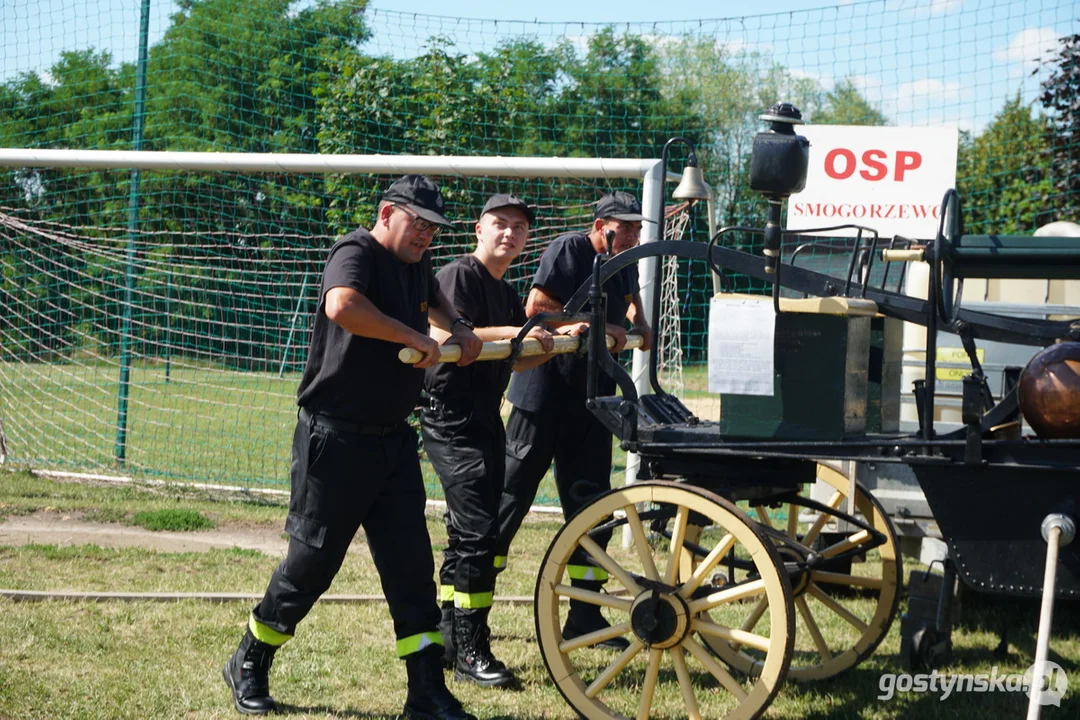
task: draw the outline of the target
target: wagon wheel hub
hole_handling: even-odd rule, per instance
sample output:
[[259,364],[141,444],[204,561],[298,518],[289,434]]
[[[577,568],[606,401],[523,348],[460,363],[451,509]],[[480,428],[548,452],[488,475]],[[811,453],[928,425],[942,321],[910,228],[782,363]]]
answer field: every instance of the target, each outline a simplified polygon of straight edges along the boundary
[[651,589],[643,592],[634,600],[630,611],[631,627],[639,639],[648,647],[663,649],[672,647],[682,642],[689,632],[690,626],[690,611],[684,600],[676,594],[662,591],[658,589]]
[[795,597],[801,596],[806,590],[810,583],[811,576],[807,566],[809,556],[790,545],[777,545],[777,552],[784,564]]

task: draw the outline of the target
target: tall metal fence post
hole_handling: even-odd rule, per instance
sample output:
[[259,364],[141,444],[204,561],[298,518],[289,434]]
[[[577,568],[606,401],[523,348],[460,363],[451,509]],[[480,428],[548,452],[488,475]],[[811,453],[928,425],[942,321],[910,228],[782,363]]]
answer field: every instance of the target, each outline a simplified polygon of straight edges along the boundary
[[170,383],[171,359],[172,331],[171,315],[172,307],[172,293],[173,279],[172,258],[170,258],[170,267],[168,273],[168,277],[166,290],[165,329],[165,382]]
[[[662,163],[658,160],[643,176],[642,203],[643,214],[648,218],[658,220],[665,207],[664,198],[664,178],[661,171]],[[639,260],[638,273],[641,283],[641,296],[645,318],[651,317],[653,304],[660,302],[660,290],[653,282],[655,266],[659,259],[655,257],[648,257]],[[639,394],[646,394],[652,391],[649,379],[650,353],[656,350],[651,351],[633,350],[631,374]],[[635,453],[628,453],[626,460],[625,484],[630,485],[636,482],[641,458]],[[642,223],[642,244],[664,240],[657,235],[658,223]],[[628,525],[624,530],[622,541],[624,547],[629,547],[632,539]],[[654,340],[659,329],[652,328]]]
[[[121,348],[117,428],[115,455],[117,462],[122,463],[126,460],[127,441],[128,407],[130,387],[132,330],[132,306],[134,299],[136,247],[136,237],[140,199],[139,190],[140,172],[138,168],[133,168],[131,176],[131,186],[129,199],[127,251],[126,256],[123,318],[121,332]],[[150,0],[142,0],[140,15],[139,53],[137,69],[135,103],[133,122],[133,150],[138,151],[142,149],[145,104]]]

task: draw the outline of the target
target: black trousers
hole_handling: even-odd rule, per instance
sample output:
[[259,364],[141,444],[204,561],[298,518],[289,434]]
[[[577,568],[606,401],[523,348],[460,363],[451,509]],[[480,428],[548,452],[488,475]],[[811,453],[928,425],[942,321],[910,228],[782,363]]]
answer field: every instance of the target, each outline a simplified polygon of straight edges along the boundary
[[498,526],[498,512],[505,466],[505,432],[497,403],[475,402],[469,399],[455,399],[448,402],[432,399],[421,415],[424,447],[442,483],[448,508],[446,519],[449,540],[439,575],[441,586],[454,588],[456,605],[460,607],[483,608],[491,605],[495,579],[494,560]]
[[441,616],[436,600],[433,556],[424,514],[426,498],[419,462],[416,433],[404,422],[386,436],[343,431],[300,420],[294,430],[290,505],[285,528],[290,537],[287,555],[272,575],[263,599],[254,611],[256,621],[289,636],[332,582],[359,527],[363,527],[390,608],[397,640],[436,631]]
[[[583,398],[561,398],[550,401],[541,412],[530,412],[514,407],[506,424],[506,473],[499,511],[499,533],[495,549],[498,555],[507,556],[513,539],[535,498],[538,487],[553,460],[555,465],[555,480],[564,516],[567,520],[597,496],[609,490],[612,458],[612,434],[586,409]],[[580,551],[571,559],[571,564],[590,565],[584,552]],[[611,533],[593,537],[603,548],[607,546]]]

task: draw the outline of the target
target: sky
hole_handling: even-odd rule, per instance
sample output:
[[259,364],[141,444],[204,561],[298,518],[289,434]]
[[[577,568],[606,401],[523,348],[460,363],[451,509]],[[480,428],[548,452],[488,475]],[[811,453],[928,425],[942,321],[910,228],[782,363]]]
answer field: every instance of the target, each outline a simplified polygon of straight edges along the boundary
[[[426,38],[436,33],[452,34],[465,54],[486,50],[507,34],[528,34],[547,41],[565,37],[583,46],[592,32],[609,22],[649,36],[654,24],[656,36],[691,31],[710,33],[729,48],[769,53],[794,74],[816,79],[826,90],[842,79],[849,78],[896,125],[945,125],[978,132],[1006,100],[1019,93],[1025,101],[1034,101],[1041,77],[1031,77],[1038,56],[1052,53],[1059,36],[1080,32],[1078,0],[879,0],[829,3],[818,0],[775,0],[769,4],[730,0],[664,4],[643,0],[608,2],[549,0],[529,4],[478,0],[372,0],[368,17],[374,34],[367,51],[401,57],[421,52]],[[0,82],[22,72],[45,72],[64,49],[108,49],[116,61],[135,61],[138,46],[139,0],[0,0]],[[150,0],[150,43],[160,39],[177,7],[171,0]]]

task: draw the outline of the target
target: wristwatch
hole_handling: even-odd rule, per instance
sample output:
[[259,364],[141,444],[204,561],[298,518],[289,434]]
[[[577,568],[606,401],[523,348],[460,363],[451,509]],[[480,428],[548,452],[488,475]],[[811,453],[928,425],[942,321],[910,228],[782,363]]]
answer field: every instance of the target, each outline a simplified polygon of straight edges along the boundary
[[471,330],[475,330],[473,323],[464,317],[460,316],[452,321],[450,325],[451,332],[453,332],[456,325],[460,324],[464,325],[467,329]]

